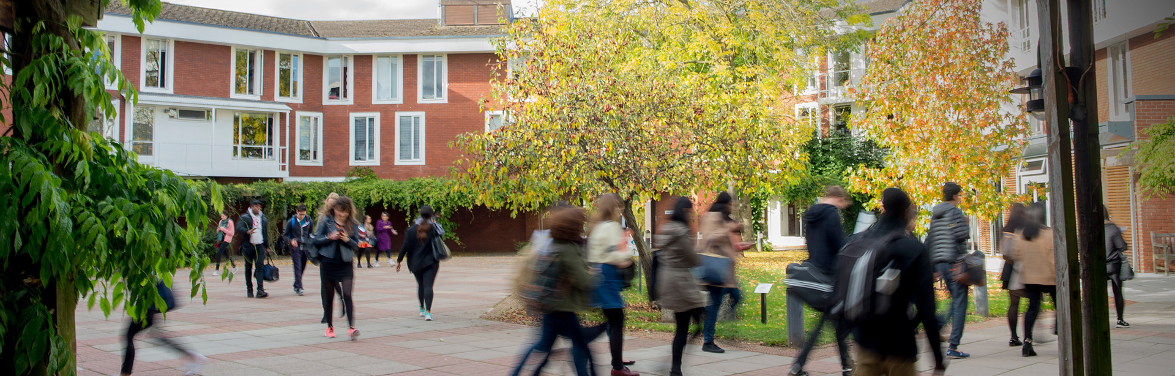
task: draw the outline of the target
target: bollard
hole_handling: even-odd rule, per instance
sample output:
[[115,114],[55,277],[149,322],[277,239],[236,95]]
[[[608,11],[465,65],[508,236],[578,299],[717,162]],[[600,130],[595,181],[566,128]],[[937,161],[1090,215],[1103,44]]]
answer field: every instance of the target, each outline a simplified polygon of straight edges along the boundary
[[986,317],[989,316],[989,309],[988,290],[986,284],[983,286],[973,286],[973,293],[975,297],[975,308],[976,314],[982,317]]
[[786,302],[787,334],[788,344],[797,347],[803,346],[805,334],[804,329],[804,302],[795,296],[785,292],[786,298]]

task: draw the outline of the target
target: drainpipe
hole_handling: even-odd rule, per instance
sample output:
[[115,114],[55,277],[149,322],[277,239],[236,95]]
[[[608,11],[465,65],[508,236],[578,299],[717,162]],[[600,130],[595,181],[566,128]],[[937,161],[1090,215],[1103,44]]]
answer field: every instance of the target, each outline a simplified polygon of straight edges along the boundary
[[1139,267],[1138,258],[1139,240],[1140,230],[1135,212],[1137,203],[1135,195],[1133,166],[1128,166],[1128,171],[1130,178],[1129,186],[1130,204],[1130,211],[1129,211],[1132,235],[1131,264],[1138,273],[1144,272]]

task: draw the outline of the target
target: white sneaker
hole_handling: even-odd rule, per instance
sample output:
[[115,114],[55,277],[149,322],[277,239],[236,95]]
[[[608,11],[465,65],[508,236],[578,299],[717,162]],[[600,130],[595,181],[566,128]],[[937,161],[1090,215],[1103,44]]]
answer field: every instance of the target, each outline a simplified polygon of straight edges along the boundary
[[214,272],[212,274],[213,276],[217,276],[218,274],[218,270],[214,270]]
[[427,311],[424,315],[425,320],[428,321],[433,321],[433,319],[431,315],[431,313],[427,313]]
[[378,261],[377,260],[374,264],[374,267],[378,267],[376,268],[380,267],[380,265]]
[[203,363],[207,361],[206,357],[202,355],[197,353],[191,352],[190,354],[194,359],[186,364],[186,370],[185,375],[189,376],[198,374],[199,369]]
[[424,317],[425,315],[425,311],[423,309],[419,309],[419,315],[420,317]]

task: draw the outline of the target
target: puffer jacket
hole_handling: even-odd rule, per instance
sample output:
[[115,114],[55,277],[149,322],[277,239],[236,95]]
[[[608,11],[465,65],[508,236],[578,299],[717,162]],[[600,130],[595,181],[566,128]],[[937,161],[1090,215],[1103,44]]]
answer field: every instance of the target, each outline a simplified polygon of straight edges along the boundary
[[925,243],[931,255],[931,264],[946,263],[952,263],[965,253],[965,242],[970,236],[969,222],[964,213],[956,205],[949,202],[943,202],[933,207],[930,226]]

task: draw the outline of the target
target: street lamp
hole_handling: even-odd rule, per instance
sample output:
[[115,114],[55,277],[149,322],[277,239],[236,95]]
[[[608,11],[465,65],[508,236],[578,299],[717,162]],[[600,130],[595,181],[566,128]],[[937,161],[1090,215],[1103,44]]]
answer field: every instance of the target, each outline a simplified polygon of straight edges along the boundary
[[1044,89],[1043,85],[1042,72],[1040,68],[1035,68],[1025,79],[1027,86],[1018,88],[1011,90],[1012,94],[1029,94],[1029,99],[1025,105],[1025,111],[1029,112],[1034,117],[1039,120],[1044,120],[1045,113],[1044,110]]

